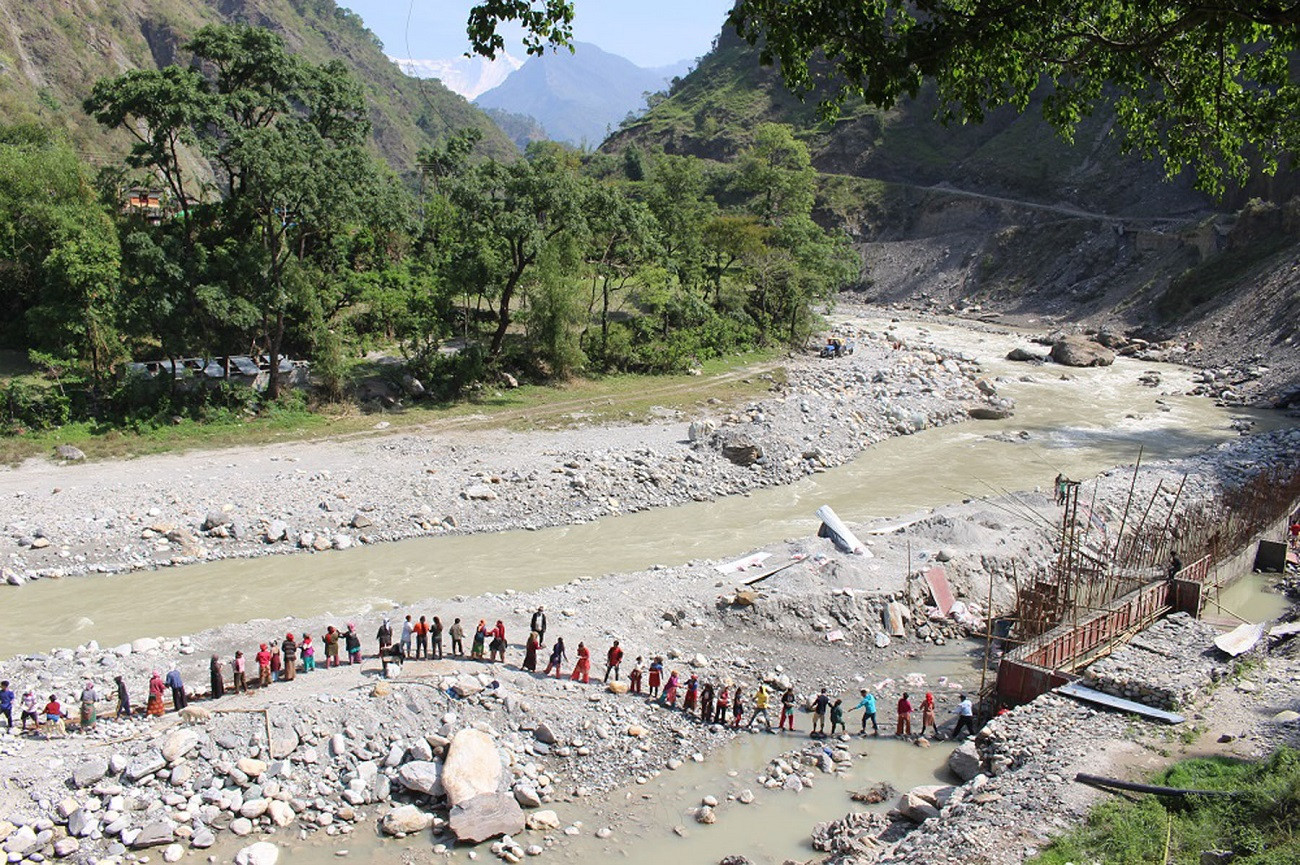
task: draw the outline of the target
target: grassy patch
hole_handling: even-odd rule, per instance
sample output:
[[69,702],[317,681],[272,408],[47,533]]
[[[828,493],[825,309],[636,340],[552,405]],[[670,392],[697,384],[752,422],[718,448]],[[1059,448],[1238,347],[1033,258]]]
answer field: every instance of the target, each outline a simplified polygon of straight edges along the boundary
[[1179,762],[1153,779],[1156,784],[1179,788],[1238,791],[1236,798],[1196,796],[1180,799],[1145,796],[1136,801],[1114,798],[1095,807],[1085,824],[1053,842],[1051,846],[1032,861],[1038,865],[1064,865],[1068,862],[1135,863],[1184,863],[1198,865],[1203,850],[1233,851],[1237,865],[1278,865],[1300,861],[1300,838],[1295,835],[1300,808],[1300,752],[1284,747],[1267,760],[1253,763],[1226,758],[1199,758]]
[[716,399],[726,406],[752,401],[785,377],[778,363],[779,352],[768,350],[709,361],[702,365],[702,375],[613,375],[550,386],[527,385],[511,390],[488,388],[472,399],[438,405],[422,404],[382,414],[364,414],[353,405],[329,405],[314,410],[274,407],[258,415],[200,423],[189,420],[136,432],[101,428],[89,423],[70,424],[59,429],[0,438],[0,463],[14,464],[31,457],[49,455],[57,444],[70,444],[84,451],[89,459],[120,459],[168,452],[329,438],[373,433],[381,422],[387,432],[424,426],[429,429],[555,429],[615,421],[632,422],[654,417],[664,410],[691,412]]

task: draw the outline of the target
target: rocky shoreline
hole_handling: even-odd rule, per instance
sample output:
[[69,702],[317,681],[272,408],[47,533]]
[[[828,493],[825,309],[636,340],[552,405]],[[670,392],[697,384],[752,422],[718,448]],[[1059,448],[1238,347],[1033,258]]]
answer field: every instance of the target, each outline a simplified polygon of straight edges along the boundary
[[329,550],[424,536],[486,532],[587,522],[611,515],[714,499],[783,484],[846,462],[882,439],[968,419],[970,410],[1008,412],[1012,408],[982,376],[978,362],[921,342],[905,340],[883,325],[875,329],[851,326],[842,331],[857,342],[856,353],[832,362],[801,354],[784,361],[785,382],[759,370],[752,375],[772,382],[769,397],[743,406],[704,405],[691,417],[675,411],[652,423],[546,432],[407,433],[136,459],[123,463],[30,463],[0,473],[0,500],[9,501],[9,516],[0,535],[0,582],[16,586],[33,579],[178,566],[207,561]]

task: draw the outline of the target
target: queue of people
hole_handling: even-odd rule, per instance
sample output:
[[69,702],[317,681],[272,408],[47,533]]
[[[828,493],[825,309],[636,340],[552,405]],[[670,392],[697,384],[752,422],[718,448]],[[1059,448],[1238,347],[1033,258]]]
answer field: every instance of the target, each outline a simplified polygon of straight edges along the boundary
[[[663,656],[653,656],[648,664],[639,655],[628,669],[626,692],[655,702],[668,709],[679,710],[702,723],[751,730],[761,721],[765,732],[794,732],[797,698],[792,686],[777,694],[760,682],[751,692],[731,680],[711,681],[690,670],[688,676],[666,668]],[[468,659],[490,663],[506,663],[509,646],[504,621],[480,619],[474,629],[468,656],[464,652],[465,627],[458,617],[445,629],[440,616],[406,615],[396,635],[390,618],[385,616],[376,634],[377,654],[386,678],[408,660]],[[592,650],[580,640],[571,658],[562,636],[546,646],[547,617],[541,605],[531,616],[519,668],[536,675],[562,677],[585,684],[591,682]],[[317,646],[311,634],[288,632],[282,640],[272,639],[260,644],[253,658],[257,673],[253,688],[262,689],[317,670]],[[144,715],[160,716],[166,713],[164,697],[170,694],[171,710],[179,712],[188,706],[189,696],[178,667],[172,663],[165,676],[155,669],[149,677]],[[325,669],[356,665],[362,662],[362,642],[355,623],[349,622],[343,631],[330,624],[320,638]],[[239,649],[228,663],[215,653],[209,660],[209,699],[250,691],[245,653]],[[26,732],[29,725],[50,735],[66,735],[67,712],[53,693],[40,711],[37,695],[29,689],[21,698],[21,730]],[[846,734],[845,705],[822,688],[811,702],[811,737],[823,738]],[[87,680],[80,695],[80,729],[94,728],[100,698],[93,681]],[[603,683],[622,680],[625,650],[616,638],[604,653]],[[879,736],[876,697],[862,688],[859,702],[848,711],[862,710],[860,735],[865,736],[868,721],[875,736]],[[895,736],[911,738],[914,708],[907,692],[897,702]],[[954,710],[957,720],[953,735],[975,732],[973,704],[965,694]],[[938,736],[935,698],[928,692],[921,703],[920,736],[931,730]],[[128,687],[121,675],[114,677],[118,718],[132,718],[133,708]],[[15,695],[6,682],[0,683],[0,712],[12,730]],[[770,712],[779,709],[778,724],[774,731]],[[450,652],[443,654],[444,633],[448,639]],[[548,659],[542,671],[537,673],[540,658]]]

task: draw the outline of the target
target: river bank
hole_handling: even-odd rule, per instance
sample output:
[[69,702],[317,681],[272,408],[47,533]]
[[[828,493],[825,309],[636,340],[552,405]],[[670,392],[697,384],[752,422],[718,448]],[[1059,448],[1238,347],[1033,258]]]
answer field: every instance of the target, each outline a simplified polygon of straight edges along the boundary
[[1005,405],[976,386],[982,374],[979,363],[916,338],[903,339],[880,321],[846,329],[858,344],[853,355],[830,362],[808,354],[789,357],[781,380],[764,370],[752,374],[772,383],[769,397],[746,405],[702,404],[691,417],[675,411],[651,423],[591,427],[576,417],[574,428],[549,432],[419,432],[151,457],[122,462],[59,464],[41,460],[0,471],[0,500],[11,503],[0,542],[0,568],[11,585],[39,578],[128,571],[292,552],[308,553],[424,536],[455,535],[572,524],[694,501],[710,501],[792,481],[843,463],[885,438],[964,420],[970,408]]
[[[0,736],[1,811],[22,827],[23,856],[60,851],[81,861],[116,861],[156,846],[181,856],[233,836],[274,838],[287,832],[328,837],[374,832],[384,813],[406,803],[413,831],[424,856],[453,840],[433,776],[453,749],[457,734],[474,729],[491,738],[491,759],[502,771],[489,792],[514,821],[529,819],[512,801],[561,814],[530,836],[541,849],[564,846],[566,825],[589,834],[590,801],[637,778],[648,779],[711,753],[737,735],[727,728],[701,725],[652,702],[569,680],[542,679],[518,668],[521,636],[532,610],[543,605],[552,617],[547,637],[564,636],[572,659],[580,639],[590,645],[598,678],[606,648],[617,638],[626,650],[624,676],[636,657],[664,656],[670,668],[745,690],[747,707],[759,681],[776,691],[791,684],[803,706],[823,687],[850,699],[859,687],[874,690],[889,724],[889,708],[903,690],[934,689],[945,710],[974,682],[887,676],[924,663],[928,652],[964,634],[961,621],[931,619],[919,581],[907,578],[916,569],[943,560],[959,597],[978,610],[991,575],[996,605],[1005,606],[1014,589],[1013,573],[1029,574],[1051,555],[1054,529],[1038,516],[1052,509],[1048,493],[1028,493],[969,500],[908,522],[857,525],[872,556],[844,555],[829,540],[810,536],[765,546],[762,567],[736,573],[709,561],[569,583],[541,590],[430,600],[387,611],[395,623],[406,614],[505,622],[512,641],[507,665],[460,660],[410,661],[397,679],[382,683],[373,653],[378,613],[357,621],[368,660],[359,666],[307,673],[259,692],[196,703],[195,726],[179,725],[179,717],[100,722],[95,732],[56,740]],[[72,703],[86,677],[103,689],[121,674],[139,702],[149,672],[175,663],[197,697],[206,692],[208,658],[218,655],[228,684],[230,656],[287,633],[319,635],[333,617],[296,617],[227,625],[177,639],[144,638],[112,648],[89,644],[0,663],[0,677]],[[1135,482],[1140,496],[1185,473],[1184,501],[1193,502],[1244,472],[1290,459],[1300,445],[1300,432],[1283,431],[1237,440],[1194,458],[1144,465]],[[1117,519],[1134,479],[1120,468],[1085,483],[1084,492],[1103,521]],[[888,604],[898,602],[912,619],[903,636],[878,642]],[[744,579],[790,564],[743,599],[738,591]]]

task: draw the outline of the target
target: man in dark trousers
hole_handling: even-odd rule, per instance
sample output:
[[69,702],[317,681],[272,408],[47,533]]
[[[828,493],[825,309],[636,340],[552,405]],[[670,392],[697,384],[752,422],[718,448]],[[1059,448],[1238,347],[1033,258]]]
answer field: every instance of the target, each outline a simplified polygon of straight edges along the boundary
[[544,607],[539,605],[539,606],[532,616],[530,623],[530,629],[538,634],[539,642],[539,647],[545,646],[545,634],[547,623]]

